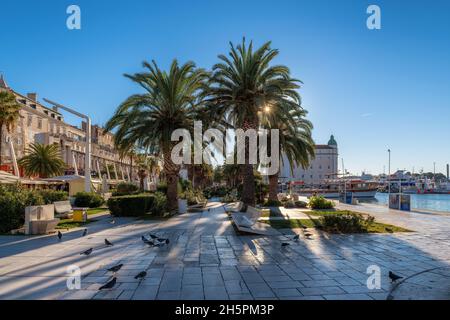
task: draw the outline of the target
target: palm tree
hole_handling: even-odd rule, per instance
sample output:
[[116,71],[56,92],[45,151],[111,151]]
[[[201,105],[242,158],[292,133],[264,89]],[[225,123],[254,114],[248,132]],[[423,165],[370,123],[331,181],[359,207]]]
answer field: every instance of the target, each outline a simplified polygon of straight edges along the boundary
[[[259,115],[262,111],[273,108],[282,103],[287,106],[296,107],[300,104],[300,97],[296,90],[300,81],[290,77],[289,69],[285,66],[281,65],[270,66],[271,62],[278,54],[278,50],[272,49],[269,41],[254,51],[252,41],[247,47],[244,38],[241,44],[236,47],[231,43],[231,48],[228,57],[224,55],[218,55],[221,62],[213,66],[213,72],[209,89],[206,93],[206,99],[212,115],[224,119],[235,128],[241,128],[245,131],[249,129],[258,129],[260,125]],[[255,188],[253,166],[248,160],[249,146],[246,140],[246,147],[245,164],[241,165],[241,169],[243,177],[243,184],[242,201],[249,205],[255,205]]]
[[[287,159],[292,173],[294,166],[301,166],[305,168],[308,166],[310,159],[314,157],[314,142],[312,138],[311,133],[313,127],[311,122],[305,119],[307,111],[301,108],[295,109],[288,112],[280,112],[284,107],[279,107],[273,113],[269,112],[263,119],[263,126],[268,129],[279,129],[280,163]],[[269,201],[277,201],[279,169],[275,174],[269,175]],[[268,147],[270,148],[270,143]]]
[[33,176],[37,175],[40,177],[45,178],[54,176],[59,175],[63,173],[66,166],[65,162],[61,159],[60,151],[58,145],[53,144],[49,145],[45,145],[37,143],[32,143],[27,149],[27,155],[21,158],[17,163],[24,169],[27,176]]
[[2,154],[3,132],[3,127],[5,127],[7,134],[10,134],[13,128],[15,123],[19,117],[19,111],[21,107],[19,103],[16,100],[15,96],[12,92],[8,91],[3,91],[3,89],[0,93],[0,167],[2,163]]
[[186,129],[190,130],[194,127],[193,123],[196,118],[196,109],[202,101],[198,94],[203,87],[208,75],[203,69],[196,69],[194,62],[189,62],[180,66],[174,59],[168,72],[161,70],[154,61],[150,64],[146,62],[142,64],[148,71],[131,75],[124,75],[145,89],[145,93],[133,95],[120,105],[106,125],[107,131],[117,128],[116,141],[125,145],[135,144],[152,154],[159,153],[163,156],[163,170],[168,186],[167,191],[168,207],[170,211],[177,209],[177,188],[180,166],[174,163],[171,158],[171,153],[175,143],[171,141],[171,134],[176,129]]

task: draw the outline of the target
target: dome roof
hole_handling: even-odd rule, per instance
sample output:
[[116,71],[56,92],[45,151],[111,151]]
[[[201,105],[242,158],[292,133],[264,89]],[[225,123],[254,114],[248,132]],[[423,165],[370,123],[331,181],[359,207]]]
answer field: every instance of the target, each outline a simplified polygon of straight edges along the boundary
[[335,139],[334,140],[334,135],[331,135],[329,140],[327,144],[330,146],[337,146],[337,143]]

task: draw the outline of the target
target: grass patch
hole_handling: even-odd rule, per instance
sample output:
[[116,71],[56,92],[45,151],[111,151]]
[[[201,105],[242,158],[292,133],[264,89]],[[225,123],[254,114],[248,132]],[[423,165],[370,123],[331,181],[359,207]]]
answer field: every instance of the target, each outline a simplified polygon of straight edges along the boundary
[[318,224],[318,220],[316,219],[310,220],[312,219],[286,219],[282,220],[266,220],[260,221],[268,224],[272,227],[276,229],[280,229],[289,228],[293,229],[300,228],[303,226],[305,226],[309,228],[313,228],[317,226]]
[[55,229],[71,229],[81,227],[86,225],[92,222],[94,222],[97,220],[89,219],[85,222],[80,222],[74,221],[71,219],[62,219],[58,224]]
[[87,214],[90,215],[99,213],[108,211],[108,208],[104,207],[99,207],[101,208],[91,208],[87,210]]
[[336,215],[353,214],[360,214],[360,213],[348,210],[312,210],[310,211],[304,213],[306,213],[315,216]]
[[[321,222],[318,218],[314,219],[295,219],[273,220],[265,220],[260,222],[269,224],[272,227],[276,229],[293,229],[302,228],[303,225],[309,228],[314,228],[331,233],[349,233],[347,234],[356,233],[383,233],[406,232],[412,232],[412,231],[398,226],[376,222],[369,223],[361,222],[361,229],[357,231],[354,228],[351,232],[341,231],[344,228],[338,228],[324,227]],[[325,214],[332,213],[330,212]]]

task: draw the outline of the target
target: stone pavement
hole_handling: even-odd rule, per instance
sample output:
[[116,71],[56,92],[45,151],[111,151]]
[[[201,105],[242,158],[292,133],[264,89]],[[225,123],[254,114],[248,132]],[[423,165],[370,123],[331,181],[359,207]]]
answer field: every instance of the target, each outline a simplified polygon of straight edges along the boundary
[[[302,235],[297,243],[289,240],[292,230],[279,230],[289,234],[269,237],[237,235],[221,203],[210,203],[206,211],[181,215],[164,220],[136,220],[129,218],[118,218],[113,226],[107,217],[100,217],[99,221],[88,225],[89,232],[86,237],[81,237],[81,230],[65,233],[60,243],[55,236],[32,237],[22,236],[0,236],[0,299],[385,299],[392,288],[387,275],[389,270],[406,277],[428,269],[450,265],[450,219],[446,216],[413,216],[409,219],[417,232],[373,235],[331,235],[314,231],[314,236],[309,240]],[[67,269],[71,264],[81,268],[81,290],[70,290],[66,289]],[[149,248],[140,239],[140,235],[151,232],[170,239],[169,247]],[[375,264],[381,268],[381,289],[367,289],[367,268]],[[120,263],[124,265],[116,275],[117,283],[112,290],[97,291],[99,287],[109,280],[113,274],[105,269]],[[134,279],[135,274],[145,270],[148,276],[141,280]],[[91,247],[95,249],[88,257],[78,254]],[[106,249],[103,244],[105,237],[115,245]],[[291,242],[289,246],[281,247],[281,242]]]

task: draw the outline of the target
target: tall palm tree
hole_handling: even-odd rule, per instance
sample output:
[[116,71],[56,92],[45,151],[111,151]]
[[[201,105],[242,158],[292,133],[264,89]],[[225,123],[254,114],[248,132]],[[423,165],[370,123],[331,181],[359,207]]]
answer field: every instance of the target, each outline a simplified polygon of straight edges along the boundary
[[[314,157],[315,148],[311,133],[313,127],[311,122],[305,118],[307,111],[301,108],[293,109],[287,112],[282,111],[283,105],[272,112],[264,115],[262,122],[264,127],[268,129],[279,129],[279,135],[280,164],[286,160],[288,163],[292,172],[295,166],[300,166],[304,168],[308,166],[310,159]],[[277,201],[279,170],[275,174],[269,175],[269,200],[273,201]],[[270,148],[270,144],[267,146]]]
[[12,92],[8,91],[3,91],[3,89],[0,93],[0,167],[2,163],[2,154],[3,132],[3,127],[5,127],[7,134],[11,133],[12,129],[13,129],[14,125],[19,118],[19,111],[21,107],[19,103],[16,100],[15,96]]
[[[213,73],[209,89],[206,94],[206,100],[210,108],[212,115],[223,118],[236,128],[241,128],[245,131],[249,129],[258,129],[260,125],[259,113],[282,103],[294,108],[300,104],[300,97],[296,90],[299,86],[299,80],[291,78],[289,70],[285,65],[270,65],[278,54],[278,50],[272,49],[269,41],[254,51],[252,41],[247,47],[243,38],[242,44],[235,47],[231,42],[229,56],[219,55],[220,62],[213,66]],[[241,165],[243,177],[243,183],[242,202],[251,205],[255,205],[255,187],[253,169],[253,165],[249,163],[249,155],[248,140],[246,146],[245,164]]]
[[146,93],[133,95],[120,105],[106,125],[107,131],[117,128],[116,141],[125,144],[135,144],[149,152],[162,154],[163,160],[163,169],[167,184],[168,209],[172,211],[177,209],[177,188],[180,166],[174,163],[171,158],[171,153],[175,143],[171,141],[171,134],[176,129],[186,129],[190,130],[194,127],[193,123],[196,118],[196,109],[202,101],[198,94],[203,87],[208,75],[203,69],[196,69],[194,62],[189,62],[180,66],[174,59],[168,72],[161,70],[154,61],[150,65],[147,61],[142,64],[147,71],[125,76],[141,86]]
[[65,162],[62,160],[60,152],[58,145],[53,144],[49,145],[45,145],[37,143],[33,143],[26,149],[27,155],[21,158],[18,162],[19,166],[23,167],[27,176],[33,176],[37,175],[40,177],[45,178],[54,176],[59,175],[63,173],[66,166]]

